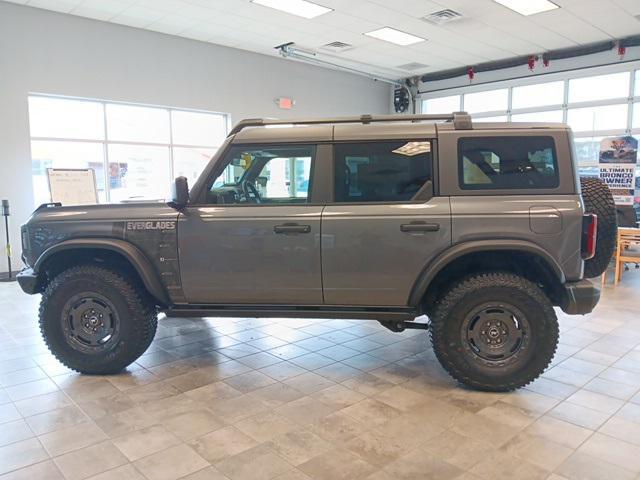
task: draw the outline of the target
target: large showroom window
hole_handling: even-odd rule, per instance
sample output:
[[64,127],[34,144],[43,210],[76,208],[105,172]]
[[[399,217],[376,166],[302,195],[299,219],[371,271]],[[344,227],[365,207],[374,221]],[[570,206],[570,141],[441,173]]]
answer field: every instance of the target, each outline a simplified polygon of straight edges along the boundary
[[588,75],[588,70],[569,74],[551,74],[543,81],[539,78],[500,82],[493,85],[471,86],[423,94],[422,113],[449,113],[459,109],[468,111],[478,121],[551,122],[567,122],[574,132],[579,166],[582,174],[596,174],[600,141],[605,137],[615,135],[633,135],[640,139],[640,70],[628,68],[622,71],[601,71]]
[[141,199],[166,199],[173,178],[182,175],[187,177],[191,185],[226,137],[228,120],[226,114],[107,102],[36,95],[30,95],[29,102],[34,199],[36,205],[50,201],[47,179],[47,168],[94,168],[100,203]]

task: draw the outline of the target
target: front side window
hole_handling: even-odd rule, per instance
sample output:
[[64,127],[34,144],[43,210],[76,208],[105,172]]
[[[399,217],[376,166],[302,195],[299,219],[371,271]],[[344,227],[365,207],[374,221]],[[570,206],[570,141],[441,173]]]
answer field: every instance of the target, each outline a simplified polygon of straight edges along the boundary
[[465,190],[540,189],[556,188],[559,184],[558,167],[553,137],[541,136],[521,136],[516,137],[471,137],[458,139],[458,150],[459,186]]
[[348,143],[335,145],[334,188],[334,202],[387,202],[408,201],[412,199],[420,192],[430,188],[432,157],[430,141],[394,141],[388,142]]
[[210,184],[207,190],[207,203],[224,204],[297,204],[310,202],[312,165],[316,149],[314,145],[270,145],[268,146],[232,146],[227,155],[224,170]]

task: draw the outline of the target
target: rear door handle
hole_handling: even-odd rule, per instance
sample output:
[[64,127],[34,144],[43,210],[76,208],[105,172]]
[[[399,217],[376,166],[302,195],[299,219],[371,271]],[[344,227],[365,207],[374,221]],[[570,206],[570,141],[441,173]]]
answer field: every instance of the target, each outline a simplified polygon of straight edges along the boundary
[[407,224],[401,224],[399,229],[403,232],[408,233],[433,232],[440,230],[440,225],[438,224],[422,222],[414,222]]
[[291,234],[306,233],[310,233],[311,229],[311,225],[287,224],[278,225],[274,226],[274,232],[277,234]]

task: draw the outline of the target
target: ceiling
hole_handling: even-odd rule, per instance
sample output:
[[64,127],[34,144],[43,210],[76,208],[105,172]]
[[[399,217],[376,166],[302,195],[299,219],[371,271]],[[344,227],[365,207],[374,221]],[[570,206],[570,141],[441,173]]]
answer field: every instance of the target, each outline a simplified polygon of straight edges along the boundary
[[[517,56],[623,37],[640,33],[640,0],[552,0],[561,8],[525,17],[491,0],[313,0],[334,11],[309,20],[255,4],[247,0],[7,0],[12,2],[237,48],[270,55],[279,55],[274,46],[293,41],[298,47],[319,51],[319,58],[346,65],[377,75],[399,78]],[[391,27],[428,39],[403,48],[362,34],[385,26]],[[438,27],[420,18],[442,9],[452,9],[461,14],[463,18]],[[355,48],[339,53],[323,53],[319,48],[335,40],[351,44]],[[399,67],[413,62],[427,65],[411,70]]]

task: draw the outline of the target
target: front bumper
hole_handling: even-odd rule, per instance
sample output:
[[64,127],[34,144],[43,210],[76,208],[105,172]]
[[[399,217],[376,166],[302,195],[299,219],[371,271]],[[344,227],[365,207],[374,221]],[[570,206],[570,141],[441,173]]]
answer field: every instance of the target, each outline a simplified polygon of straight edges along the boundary
[[589,280],[584,279],[576,282],[568,282],[563,285],[563,289],[560,307],[565,313],[573,315],[578,314],[586,314],[592,312],[600,298],[600,289]]
[[28,294],[32,294],[39,293],[38,284],[38,276],[34,272],[32,268],[25,268],[16,275],[16,277],[18,282],[23,291]]

